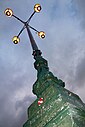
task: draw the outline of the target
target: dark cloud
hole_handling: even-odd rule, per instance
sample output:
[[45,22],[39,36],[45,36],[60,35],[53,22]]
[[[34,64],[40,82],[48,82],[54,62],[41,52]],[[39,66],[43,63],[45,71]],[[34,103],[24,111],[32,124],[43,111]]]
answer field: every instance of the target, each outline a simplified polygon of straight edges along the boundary
[[82,87],[82,85],[85,85],[85,66],[84,68],[85,62],[85,53],[82,55],[84,55],[84,59],[83,57],[81,61],[79,59],[79,62],[76,68],[76,73],[75,76],[76,74],[75,80],[79,87]]
[[[3,127],[6,125],[10,127],[15,127],[22,126],[25,121],[26,121],[27,117],[27,107],[33,102],[35,98],[33,97],[28,96],[24,97],[25,98],[20,101],[16,101],[16,102],[17,103],[13,104],[12,100],[10,104],[9,97],[5,96],[7,97],[4,96],[2,100],[0,98],[0,100],[2,103],[0,105],[0,113],[1,111],[0,116],[0,126]],[[4,122],[5,120],[5,124]]]

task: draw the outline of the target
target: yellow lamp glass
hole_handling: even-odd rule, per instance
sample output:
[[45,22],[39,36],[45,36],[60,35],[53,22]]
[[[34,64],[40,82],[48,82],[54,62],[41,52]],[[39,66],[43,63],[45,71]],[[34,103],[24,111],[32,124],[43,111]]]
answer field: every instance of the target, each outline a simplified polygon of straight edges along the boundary
[[34,11],[36,12],[40,12],[41,10],[42,9],[40,4],[36,4],[34,7]]
[[12,40],[14,44],[18,44],[20,42],[20,38],[16,36],[15,35],[12,39]]
[[7,8],[4,12],[6,16],[11,17],[12,17],[13,13],[13,11],[9,8]]
[[41,31],[39,33],[38,31],[38,36],[43,39],[45,38],[45,32]]

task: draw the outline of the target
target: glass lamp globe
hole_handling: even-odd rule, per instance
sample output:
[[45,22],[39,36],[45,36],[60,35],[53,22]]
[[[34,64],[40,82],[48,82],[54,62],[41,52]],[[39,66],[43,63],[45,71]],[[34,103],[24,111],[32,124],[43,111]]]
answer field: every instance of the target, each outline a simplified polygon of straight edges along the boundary
[[40,4],[36,4],[34,7],[34,11],[36,12],[40,12],[41,10],[42,9]]
[[39,33],[38,31],[38,36],[43,39],[45,38],[45,32],[41,31]]
[[6,16],[11,17],[12,17],[13,13],[13,11],[9,8],[7,8],[4,12]]
[[14,44],[18,44],[20,42],[20,38],[16,36],[15,35],[12,39],[12,40]]

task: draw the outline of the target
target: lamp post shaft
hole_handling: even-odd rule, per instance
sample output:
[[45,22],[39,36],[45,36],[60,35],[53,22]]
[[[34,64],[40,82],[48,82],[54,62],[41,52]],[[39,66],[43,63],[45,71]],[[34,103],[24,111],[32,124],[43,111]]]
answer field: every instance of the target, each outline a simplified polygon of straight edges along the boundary
[[26,25],[27,32],[30,40],[33,51],[38,50],[38,46],[37,46],[35,41],[30,30],[28,26]]

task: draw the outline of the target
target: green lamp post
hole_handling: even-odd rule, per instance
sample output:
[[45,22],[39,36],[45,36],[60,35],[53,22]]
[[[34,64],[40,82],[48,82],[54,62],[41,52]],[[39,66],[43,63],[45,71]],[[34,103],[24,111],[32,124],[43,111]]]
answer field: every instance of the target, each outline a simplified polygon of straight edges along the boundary
[[30,30],[30,28],[37,32],[38,36],[39,36],[42,38],[46,37],[45,36],[45,33],[42,31],[40,32],[34,28],[29,25],[29,23],[34,14],[41,11],[41,7],[40,4],[36,4],[34,7],[34,11],[30,17],[26,22],[22,21],[21,19],[14,15],[12,10],[8,8],[5,10],[5,14],[9,17],[13,17],[12,16],[17,19],[25,25],[23,27],[17,36],[14,36],[12,40],[13,40],[14,44],[18,44],[20,40],[20,38],[19,37],[23,30],[26,29],[28,34],[33,51],[33,55],[35,60],[34,66],[37,71],[37,79],[35,83],[33,85],[33,92],[37,97],[37,98],[28,108],[28,119],[23,126],[24,127],[85,127],[85,105],[79,97],[79,96],[75,94],[64,88],[65,87],[65,83],[61,80],[54,76],[52,72],[49,71],[48,62],[41,56],[42,52],[39,50],[37,45],[34,39]]

